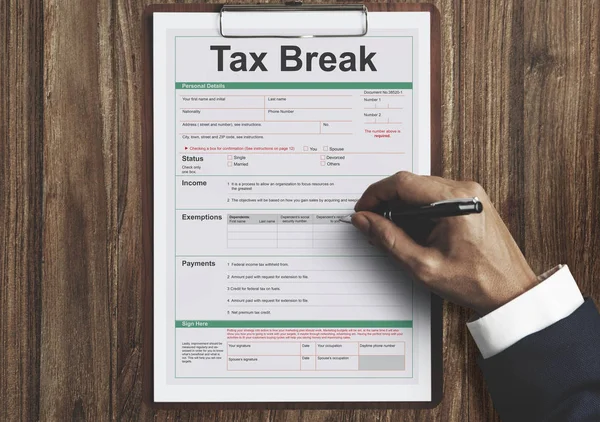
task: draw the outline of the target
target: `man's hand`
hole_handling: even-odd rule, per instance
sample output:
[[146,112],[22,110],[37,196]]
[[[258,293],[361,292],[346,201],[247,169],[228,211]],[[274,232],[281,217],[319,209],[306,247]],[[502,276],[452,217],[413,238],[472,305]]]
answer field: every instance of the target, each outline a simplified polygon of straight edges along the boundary
[[[436,293],[450,301],[472,308],[482,316],[517,297],[537,284],[537,279],[514,240],[481,186],[473,182],[459,182],[432,176],[420,176],[407,172],[400,172],[369,186],[356,205],[352,223],[374,243],[387,251],[402,264],[414,277]],[[424,245],[419,244],[393,223],[385,218],[368,211],[373,209],[382,202],[396,200],[415,205],[423,205],[443,200],[478,196],[483,204],[483,212],[479,214],[442,218],[435,225]]]

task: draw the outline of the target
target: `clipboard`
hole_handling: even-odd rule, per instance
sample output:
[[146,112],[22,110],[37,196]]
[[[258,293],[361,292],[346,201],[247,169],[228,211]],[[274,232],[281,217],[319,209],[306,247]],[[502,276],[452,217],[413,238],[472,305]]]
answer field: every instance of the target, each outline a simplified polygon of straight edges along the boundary
[[[431,293],[431,386],[432,400],[428,402],[297,402],[242,402],[238,403],[158,402],[154,399],[154,363],[153,252],[153,206],[154,200],[153,177],[154,162],[153,149],[153,14],[165,12],[220,13],[221,35],[228,38],[245,37],[227,33],[226,25],[228,12],[279,11],[300,11],[313,10],[328,11],[361,10],[364,14],[364,24],[362,33],[333,35],[337,37],[348,36],[359,37],[366,34],[368,29],[368,11],[426,12],[430,14],[431,32],[430,36],[431,150],[431,174],[441,176],[442,171],[441,120],[441,58],[440,17],[436,7],[430,4],[368,3],[357,5],[304,5],[300,2],[293,2],[280,5],[230,5],[208,4],[185,4],[151,5],[144,10],[142,21],[143,39],[142,152],[142,197],[143,217],[142,221],[143,235],[143,337],[143,399],[151,408],[160,409],[213,410],[226,409],[357,409],[366,408],[395,409],[432,408],[438,405],[442,398],[443,376],[442,351],[442,299]],[[332,36],[321,34],[310,34],[303,37]],[[288,39],[298,36],[283,36]]]

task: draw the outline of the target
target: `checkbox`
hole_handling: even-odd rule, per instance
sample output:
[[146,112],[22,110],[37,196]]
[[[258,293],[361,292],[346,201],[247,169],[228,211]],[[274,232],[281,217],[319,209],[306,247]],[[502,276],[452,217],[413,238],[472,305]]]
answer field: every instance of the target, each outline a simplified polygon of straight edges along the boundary
[[303,149],[304,151],[308,151],[308,146],[304,146]]
[[325,166],[325,161],[321,161],[321,166]]
[[227,158],[228,160],[232,160],[232,155],[228,155]]
[[227,163],[230,168],[232,166],[232,162],[231,161],[227,161],[229,162]]
[[328,151],[329,147],[328,149],[328,146],[323,146],[323,151]]
[[320,159],[323,160],[325,160],[325,155],[321,155]]

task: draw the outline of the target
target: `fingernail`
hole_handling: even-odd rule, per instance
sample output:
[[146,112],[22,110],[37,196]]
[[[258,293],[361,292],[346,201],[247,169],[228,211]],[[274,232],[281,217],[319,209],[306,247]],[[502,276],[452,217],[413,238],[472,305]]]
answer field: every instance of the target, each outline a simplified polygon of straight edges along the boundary
[[352,220],[352,224],[365,235],[368,235],[370,230],[370,221],[363,215],[359,213],[353,216]]

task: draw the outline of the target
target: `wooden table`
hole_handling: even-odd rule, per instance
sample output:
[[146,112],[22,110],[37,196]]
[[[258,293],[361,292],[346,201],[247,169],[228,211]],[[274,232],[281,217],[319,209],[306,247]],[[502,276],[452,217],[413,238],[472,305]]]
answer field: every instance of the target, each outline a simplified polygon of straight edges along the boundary
[[[141,214],[141,13],[149,0],[100,1],[4,0],[0,7],[0,420],[102,420],[337,421],[479,421],[498,420],[476,363],[476,349],[464,326],[470,312],[449,304],[444,309],[444,401],[431,411],[366,410],[344,411],[304,410],[183,412],[153,411],[142,403]],[[559,263],[569,264],[585,295],[600,299],[600,2],[563,0],[494,1],[436,0],[442,18],[443,155],[444,176],[478,180],[484,185],[537,274]]]

